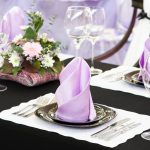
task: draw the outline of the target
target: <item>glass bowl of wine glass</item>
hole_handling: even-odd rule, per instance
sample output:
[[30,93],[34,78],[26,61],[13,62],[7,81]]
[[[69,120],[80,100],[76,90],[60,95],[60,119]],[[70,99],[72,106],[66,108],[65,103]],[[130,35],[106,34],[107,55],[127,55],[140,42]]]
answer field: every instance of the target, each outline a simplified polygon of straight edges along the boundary
[[89,7],[85,6],[71,6],[67,9],[64,21],[64,25],[66,32],[69,37],[70,38],[71,38],[75,46],[76,50],[76,57],[78,57],[78,51],[82,42],[84,41],[87,36],[87,27],[91,22],[91,15],[90,11],[91,12]]

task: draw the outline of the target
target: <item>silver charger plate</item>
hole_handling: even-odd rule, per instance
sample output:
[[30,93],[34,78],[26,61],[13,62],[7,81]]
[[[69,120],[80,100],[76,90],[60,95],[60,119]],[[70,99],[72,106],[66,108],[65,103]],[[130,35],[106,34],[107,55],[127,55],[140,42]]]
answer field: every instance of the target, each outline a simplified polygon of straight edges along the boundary
[[92,121],[88,121],[84,123],[78,123],[66,122],[56,117],[55,113],[57,109],[57,103],[55,103],[39,108],[40,109],[36,110],[35,114],[39,117],[49,122],[54,123],[65,126],[79,128],[90,128],[98,126],[106,123],[110,121],[115,118],[117,114],[115,113],[117,112],[112,109],[106,106],[104,106],[100,104],[95,103],[94,105],[96,112],[96,118]]
[[139,74],[139,70],[135,70],[137,71],[133,71],[128,73],[124,75],[122,79],[126,82],[130,84],[133,84],[139,86],[143,86],[144,88],[144,83],[140,80],[138,78]]

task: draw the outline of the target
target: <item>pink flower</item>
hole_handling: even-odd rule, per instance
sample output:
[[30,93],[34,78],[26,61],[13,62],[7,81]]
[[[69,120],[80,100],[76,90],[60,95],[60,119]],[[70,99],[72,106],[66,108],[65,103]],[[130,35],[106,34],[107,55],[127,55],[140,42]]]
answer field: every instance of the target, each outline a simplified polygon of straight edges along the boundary
[[40,53],[41,53],[42,49],[41,45],[39,44],[41,43],[35,42],[37,43],[33,42],[28,42],[24,44],[23,47],[24,52],[22,53],[26,56],[29,56],[31,58],[35,57],[38,58]]

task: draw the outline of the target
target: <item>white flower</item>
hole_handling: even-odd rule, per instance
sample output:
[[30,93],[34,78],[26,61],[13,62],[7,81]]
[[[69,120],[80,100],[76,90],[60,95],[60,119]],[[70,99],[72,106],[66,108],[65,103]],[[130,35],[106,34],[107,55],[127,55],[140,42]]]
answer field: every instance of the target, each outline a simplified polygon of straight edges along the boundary
[[53,67],[55,61],[53,59],[49,54],[45,54],[45,56],[44,54],[41,62],[43,66],[43,67],[47,68],[48,67]]
[[21,26],[20,27],[21,30],[25,30],[30,27],[26,25],[23,25]]
[[35,13],[35,14],[40,17],[42,17],[42,13],[38,11]]
[[47,40],[48,34],[47,33],[43,33],[41,37],[41,38],[45,39],[46,38]]
[[49,38],[48,41],[52,42],[56,42],[55,41],[53,38]]
[[43,33],[40,37],[45,43],[48,41],[48,34],[47,33]]
[[18,34],[20,35],[15,36],[13,40],[14,43],[16,43],[23,38],[22,34]]
[[13,49],[12,48],[10,45],[6,45],[8,46],[0,52],[2,56],[5,56],[3,57],[10,55],[11,54]]
[[43,37],[47,38],[48,34],[47,33],[43,33],[42,36]]
[[0,50],[0,55],[5,56],[9,54],[9,49],[7,48],[3,50]]
[[9,60],[9,64],[10,62],[13,66],[14,67],[19,67],[20,65],[20,63],[22,59],[19,55],[18,53],[14,52],[13,52],[10,57]]
[[3,65],[4,63],[4,59],[1,55],[0,57],[0,69]]

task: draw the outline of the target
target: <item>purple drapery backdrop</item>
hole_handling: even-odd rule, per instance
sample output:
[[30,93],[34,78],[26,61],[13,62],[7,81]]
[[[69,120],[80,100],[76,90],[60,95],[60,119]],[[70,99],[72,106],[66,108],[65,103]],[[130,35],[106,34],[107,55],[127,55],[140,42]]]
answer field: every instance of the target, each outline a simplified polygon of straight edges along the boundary
[[[106,29],[110,28],[112,30],[106,30],[108,31],[112,31],[108,33],[112,35],[107,37],[110,37],[102,41],[104,42],[97,42],[96,46],[95,47],[95,55],[102,53],[110,48],[115,45],[118,41],[116,38],[114,41],[114,35],[116,35],[124,33],[129,24],[131,18],[132,12],[131,4],[131,0],[56,0],[36,0],[36,9],[42,11],[46,19],[44,27],[42,30],[48,32],[47,29],[48,27],[50,30],[49,35],[54,37],[57,40],[61,41],[63,46],[62,51],[64,53],[75,54],[74,48],[70,41],[70,40],[67,36],[63,26],[63,20],[67,7],[71,5],[87,5],[91,7],[95,6],[98,7],[104,7],[104,8],[106,12]],[[22,10],[26,10],[30,8],[33,1],[29,0],[1,0],[0,3],[0,9],[1,11],[0,16],[0,20],[4,14],[13,6],[17,6],[21,7]],[[118,53],[114,56],[104,61],[106,62],[116,64],[121,64],[125,55],[128,45],[127,43],[125,47]],[[91,45],[89,42],[85,41],[81,46],[80,51],[80,55],[86,58],[90,57],[91,55]],[[57,17],[56,18],[52,27],[50,28],[48,25],[47,18],[51,17],[53,16]]]

